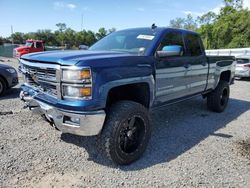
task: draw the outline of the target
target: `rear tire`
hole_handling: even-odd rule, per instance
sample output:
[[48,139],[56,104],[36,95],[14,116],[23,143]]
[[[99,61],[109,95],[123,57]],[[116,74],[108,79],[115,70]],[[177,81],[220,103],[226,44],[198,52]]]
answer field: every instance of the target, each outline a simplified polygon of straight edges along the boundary
[[119,101],[111,107],[106,119],[104,128],[102,132],[99,136],[99,142],[98,146],[103,154],[104,154],[110,159],[117,164],[122,165],[126,165],[131,163],[135,161],[141,157],[145,150],[147,146],[151,134],[151,130],[148,111],[144,106],[138,103],[131,101]]
[[225,81],[221,80],[215,90],[210,93],[207,98],[207,103],[208,109],[210,109],[212,111],[217,112],[219,113],[224,111],[228,103],[230,92],[229,83]]
[[4,80],[0,77],[0,95],[1,97],[4,93],[6,89],[6,84]]

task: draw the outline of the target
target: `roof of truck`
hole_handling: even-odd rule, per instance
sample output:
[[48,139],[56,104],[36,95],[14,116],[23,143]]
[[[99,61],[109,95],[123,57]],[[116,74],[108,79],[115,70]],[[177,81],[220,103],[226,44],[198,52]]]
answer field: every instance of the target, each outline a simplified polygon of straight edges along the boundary
[[42,42],[43,44],[43,41],[41,40],[28,39],[25,41],[30,42]]
[[136,28],[132,28],[121,30],[119,31],[124,31],[129,30],[127,31],[132,30],[145,30],[143,31],[148,30],[152,30],[158,32],[162,32],[168,30],[180,31],[186,33],[198,34],[199,33],[189,30],[176,28],[166,27],[157,27],[153,29],[154,28],[148,27],[140,27]]

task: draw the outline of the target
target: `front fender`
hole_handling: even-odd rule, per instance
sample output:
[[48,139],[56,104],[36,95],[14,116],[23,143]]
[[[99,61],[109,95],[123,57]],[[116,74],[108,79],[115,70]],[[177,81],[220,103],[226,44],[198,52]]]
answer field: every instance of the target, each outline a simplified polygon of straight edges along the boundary
[[155,87],[155,81],[153,75],[148,75],[150,76],[137,77],[122,79],[111,81],[106,83],[99,88],[100,96],[102,102],[102,106],[106,106],[106,103],[108,96],[110,90],[116,87],[123,86],[131,84],[137,84],[144,83],[148,84],[150,93],[150,107],[152,106],[155,96],[155,90],[154,85]]

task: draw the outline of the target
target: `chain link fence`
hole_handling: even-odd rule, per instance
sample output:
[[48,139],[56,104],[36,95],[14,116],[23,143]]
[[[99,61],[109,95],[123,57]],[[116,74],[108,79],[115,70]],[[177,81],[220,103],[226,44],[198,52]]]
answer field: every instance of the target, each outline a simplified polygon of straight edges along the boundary
[[13,44],[3,44],[5,45],[0,45],[0,56],[7,57],[13,57],[13,49],[19,46],[20,45],[15,44],[11,45]]
[[[13,49],[14,49],[20,46],[19,44],[3,44],[5,45],[0,45],[0,56],[5,57],[13,57]],[[58,50],[65,50],[65,47],[49,46],[45,46],[45,50],[47,51]]]

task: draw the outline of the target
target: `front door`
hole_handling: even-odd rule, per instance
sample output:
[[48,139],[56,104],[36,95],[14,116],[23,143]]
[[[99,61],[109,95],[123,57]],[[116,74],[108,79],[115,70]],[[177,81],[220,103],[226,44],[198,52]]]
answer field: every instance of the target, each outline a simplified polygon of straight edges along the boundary
[[168,32],[167,32],[164,38],[161,42],[157,50],[157,51],[161,51],[164,47],[164,46],[168,46],[175,45],[182,46],[183,50],[183,53],[179,56],[170,56],[162,58],[158,58],[156,65],[156,92],[155,105],[160,105],[169,101],[180,98],[186,96],[186,93],[188,89],[186,83],[185,78],[188,73],[189,69],[186,65],[185,56],[185,49],[183,36],[181,31],[170,31]]

